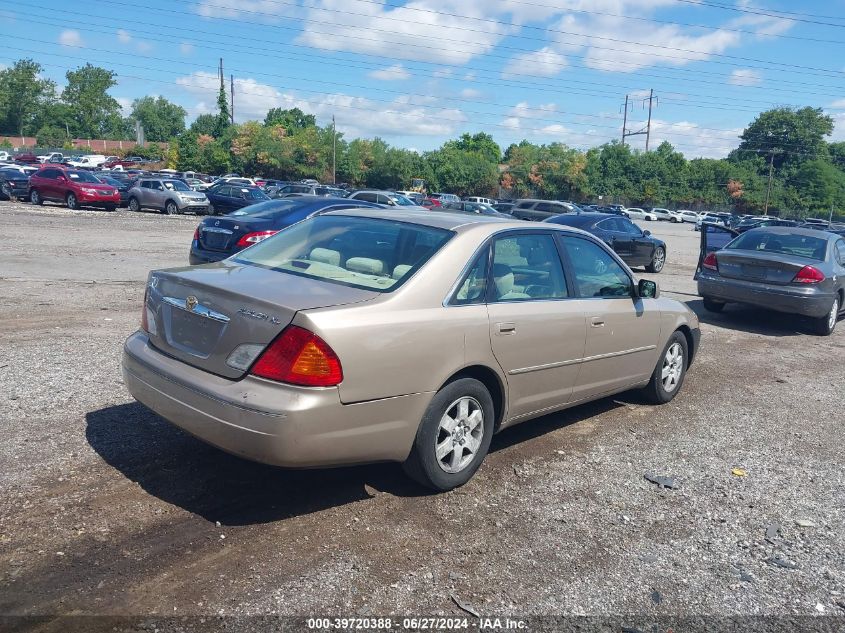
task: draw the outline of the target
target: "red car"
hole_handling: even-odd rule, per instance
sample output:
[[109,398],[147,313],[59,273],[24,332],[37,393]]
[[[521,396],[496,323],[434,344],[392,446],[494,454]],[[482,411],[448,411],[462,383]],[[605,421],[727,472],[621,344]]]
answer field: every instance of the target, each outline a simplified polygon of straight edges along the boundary
[[424,198],[419,205],[429,209],[436,207],[441,207],[442,205],[441,201],[435,198]]
[[33,204],[40,205],[46,200],[64,202],[69,209],[78,209],[83,206],[91,206],[102,207],[109,211],[114,211],[120,203],[120,193],[116,187],[103,183],[87,171],[68,169],[61,166],[44,167],[30,176],[29,189],[29,199]]

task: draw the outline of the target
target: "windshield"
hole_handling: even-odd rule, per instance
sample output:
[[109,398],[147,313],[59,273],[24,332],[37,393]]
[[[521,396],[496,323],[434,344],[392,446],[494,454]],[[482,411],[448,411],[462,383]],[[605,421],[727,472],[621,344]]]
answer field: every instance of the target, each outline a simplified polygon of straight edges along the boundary
[[165,189],[176,191],[186,191],[184,192],[192,191],[188,185],[183,182],[179,180],[171,180],[167,181],[162,181]]
[[398,194],[392,194],[389,196],[398,206],[416,206],[415,203],[406,197]]
[[380,292],[389,292],[397,287],[420,267],[450,239],[453,233],[448,230],[395,221],[345,216],[317,216],[291,227],[241,252],[233,261],[287,273]]
[[67,171],[66,174],[69,179],[73,181],[78,182],[99,183],[100,181],[94,176],[88,172],[78,171]]
[[100,182],[111,185],[117,187],[122,186],[122,183],[112,178],[104,176],[96,176]]
[[724,247],[728,250],[741,250],[792,255],[823,261],[825,260],[827,248],[827,239],[820,238],[798,234],[778,233],[772,233],[765,230],[747,231]]
[[298,204],[295,200],[287,199],[281,200],[271,200],[250,205],[229,213],[228,216],[259,216],[264,214],[277,213],[281,211],[288,211]]

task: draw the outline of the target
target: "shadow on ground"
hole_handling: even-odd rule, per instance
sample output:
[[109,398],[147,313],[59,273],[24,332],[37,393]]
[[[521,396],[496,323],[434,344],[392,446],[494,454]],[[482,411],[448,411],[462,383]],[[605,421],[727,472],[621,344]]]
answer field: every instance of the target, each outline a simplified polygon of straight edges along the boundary
[[716,326],[730,330],[735,330],[753,334],[777,337],[806,335],[811,333],[811,324],[808,318],[797,315],[781,313],[753,307],[734,304],[727,304],[721,313],[708,312],[704,307],[701,299],[685,302],[698,316],[703,323]]
[[[263,523],[306,514],[368,498],[371,494],[365,486],[397,496],[423,496],[431,493],[406,477],[399,464],[377,464],[329,469],[289,470],[251,462],[218,450],[183,432],[139,403],[129,403],[93,411],[86,415],[86,437],[93,449],[110,465],[155,497],[212,521],[219,521],[225,525],[243,525]],[[526,442],[589,417],[600,414],[619,406],[617,396],[546,416],[505,430],[494,438],[491,448],[492,453]],[[630,402],[636,402],[636,395],[631,395]]]

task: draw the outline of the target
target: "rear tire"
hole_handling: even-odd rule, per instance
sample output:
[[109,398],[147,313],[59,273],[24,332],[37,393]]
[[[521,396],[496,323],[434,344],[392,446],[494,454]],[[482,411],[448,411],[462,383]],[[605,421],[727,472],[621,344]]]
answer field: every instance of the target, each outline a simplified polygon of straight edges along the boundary
[[669,402],[675,397],[682,387],[688,365],[688,346],[686,338],[680,331],[675,331],[669,339],[657,363],[650,381],[643,391],[647,399],[654,404],[664,404]]
[[481,382],[471,378],[460,378],[446,385],[435,394],[421,421],[410,456],[403,465],[406,474],[424,486],[440,491],[447,491],[463,485],[474,475],[488,452],[493,433],[494,419],[494,406],[489,391]]
[[32,189],[29,196],[30,202],[35,205],[43,205],[43,200],[39,193],[36,189]]
[[73,210],[79,210],[79,205],[77,197],[72,193],[68,193],[66,197],[66,204],[68,209]]
[[827,315],[814,319],[813,324],[813,330],[817,335],[824,336],[828,336],[832,334],[835,328],[840,307],[840,302],[839,297],[835,298],[830,310]]
[[128,202],[128,207],[130,211],[135,212],[139,212],[141,209],[139,202],[135,197],[131,197]]
[[706,311],[717,313],[722,312],[726,304],[723,302],[719,302],[707,297],[703,297],[703,305]]
[[650,273],[660,273],[665,265],[665,258],[666,260],[665,250],[661,247],[657,247],[654,252],[651,263],[645,267],[646,271]]

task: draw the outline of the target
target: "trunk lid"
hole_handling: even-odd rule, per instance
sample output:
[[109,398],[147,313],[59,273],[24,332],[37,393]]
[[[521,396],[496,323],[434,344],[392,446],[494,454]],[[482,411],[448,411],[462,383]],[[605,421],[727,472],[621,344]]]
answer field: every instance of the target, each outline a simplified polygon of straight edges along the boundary
[[252,218],[225,218],[204,221],[199,227],[199,243],[201,248],[219,252],[233,251],[239,239],[248,233],[273,229],[273,223],[270,219]]
[[783,285],[790,284],[798,272],[806,265],[818,265],[820,262],[807,258],[754,251],[732,250],[723,250],[716,253],[718,263],[719,275],[723,277],[768,284]]
[[148,281],[146,310],[151,342],[156,348],[186,363],[212,373],[232,379],[241,378],[246,370],[228,365],[227,360],[232,352],[241,345],[250,344],[263,349],[288,325],[298,311],[367,301],[377,297],[379,293],[265,269],[255,266],[220,262],[216,264],[152,272]]

